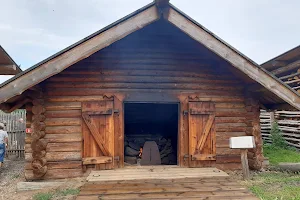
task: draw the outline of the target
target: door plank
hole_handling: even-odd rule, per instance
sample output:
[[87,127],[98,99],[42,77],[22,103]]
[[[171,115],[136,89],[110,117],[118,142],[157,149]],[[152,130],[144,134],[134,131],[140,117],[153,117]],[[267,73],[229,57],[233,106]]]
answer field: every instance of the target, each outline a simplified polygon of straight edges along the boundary
[[209,115],[208,121],[207,122],[203,131],[203,133],[199,141],[198,142],[196,149],[200,151],[202,150],[207,139],[211,129],[213,123],[215,118],[215,115]]
[[97,129],[94,124],[91,123],[91,119],[89,115],[82,113],[82,116],[86,124],[90,131],[97,143],[102,152],[105,156],[109,156],[111,155],[108,150],[104,144],[104,142]]

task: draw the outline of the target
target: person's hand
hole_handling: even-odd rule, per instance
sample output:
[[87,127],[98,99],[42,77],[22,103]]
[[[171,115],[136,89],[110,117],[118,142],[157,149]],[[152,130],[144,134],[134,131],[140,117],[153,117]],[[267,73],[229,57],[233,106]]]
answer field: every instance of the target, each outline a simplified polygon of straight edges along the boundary
[[6,149],[8,146],[8,144],[5,144]]

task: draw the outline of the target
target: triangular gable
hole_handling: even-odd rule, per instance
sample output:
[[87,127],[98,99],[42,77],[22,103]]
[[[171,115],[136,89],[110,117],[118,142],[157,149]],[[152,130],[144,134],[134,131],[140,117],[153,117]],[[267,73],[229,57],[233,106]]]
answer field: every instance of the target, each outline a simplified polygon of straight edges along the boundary
[[205,46],[210,50],[230,63],[236,68],[257,82],[289,104],[300,110],[300,99],[298,94],[278,79],[232,47],[220,39],[172,5],[168,1],[158,0],[152,3],[105,28],[63,51],[27,70],[15,77],[2,84],[0,90],[0,102],[4,102],[13,97],[22,93],[29,88],[58,73],[70,66],[121,39],[133,32],[138,30],[162,17],[191,37]]

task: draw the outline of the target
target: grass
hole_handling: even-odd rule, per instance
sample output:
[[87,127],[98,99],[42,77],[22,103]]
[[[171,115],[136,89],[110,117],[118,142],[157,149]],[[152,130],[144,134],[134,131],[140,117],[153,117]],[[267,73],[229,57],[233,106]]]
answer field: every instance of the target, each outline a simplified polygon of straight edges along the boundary
[[[243,182],[248,186],[251,191],[258,197],[263,200],[300,200],[300,175],[298,174],[286,172],[272,171],[270,172],[266,172],[255,175],[252,180]],[[264,156],[269,158],[270,164],[275,170],[277,166],[281,162],[300,162],[300,153],[292,149],[285,149],[277,147],[270,145],[266,145],[264,148]]]
[[36,200],[50,200],[56,197],[62,197],[70,195],[78,195],[79,193],[79,189],[66,189],[64,190],[57,190],[53,192],[41,193],[39,193],[33,196],[33,199]]
[[263,200],[300,200],[300,176],[297,174],[293,174],[285,172],[266,172],[255,176],[252,180],[244,182],[254,194],[258,197]]
[[269,158],[269,161],[271,165],[275,166],[279,164],[281,162],[292,162],[290,163],[300,162],[300,153],[292,149],[285,149],[277,147],[275,147],[271,145],[266,145],[264,148],[264,156]]

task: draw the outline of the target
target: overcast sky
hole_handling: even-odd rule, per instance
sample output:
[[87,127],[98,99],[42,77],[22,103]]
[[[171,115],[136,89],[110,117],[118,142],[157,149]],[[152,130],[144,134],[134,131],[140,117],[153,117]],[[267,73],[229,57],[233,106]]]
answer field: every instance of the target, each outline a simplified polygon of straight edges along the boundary
[[[1,11],[0,12],[0,43],[22,69],[26,69],[57,52],[111,23],[151,2],[151,0],[0,0]],[[225,0],[212,0],[208,1],[200,0],[171,0],[170,2],[231,45],[256,62],[260,64],[300,44],[300,11],[300,0]],[[6,78],[0,77],[0,83]]]

